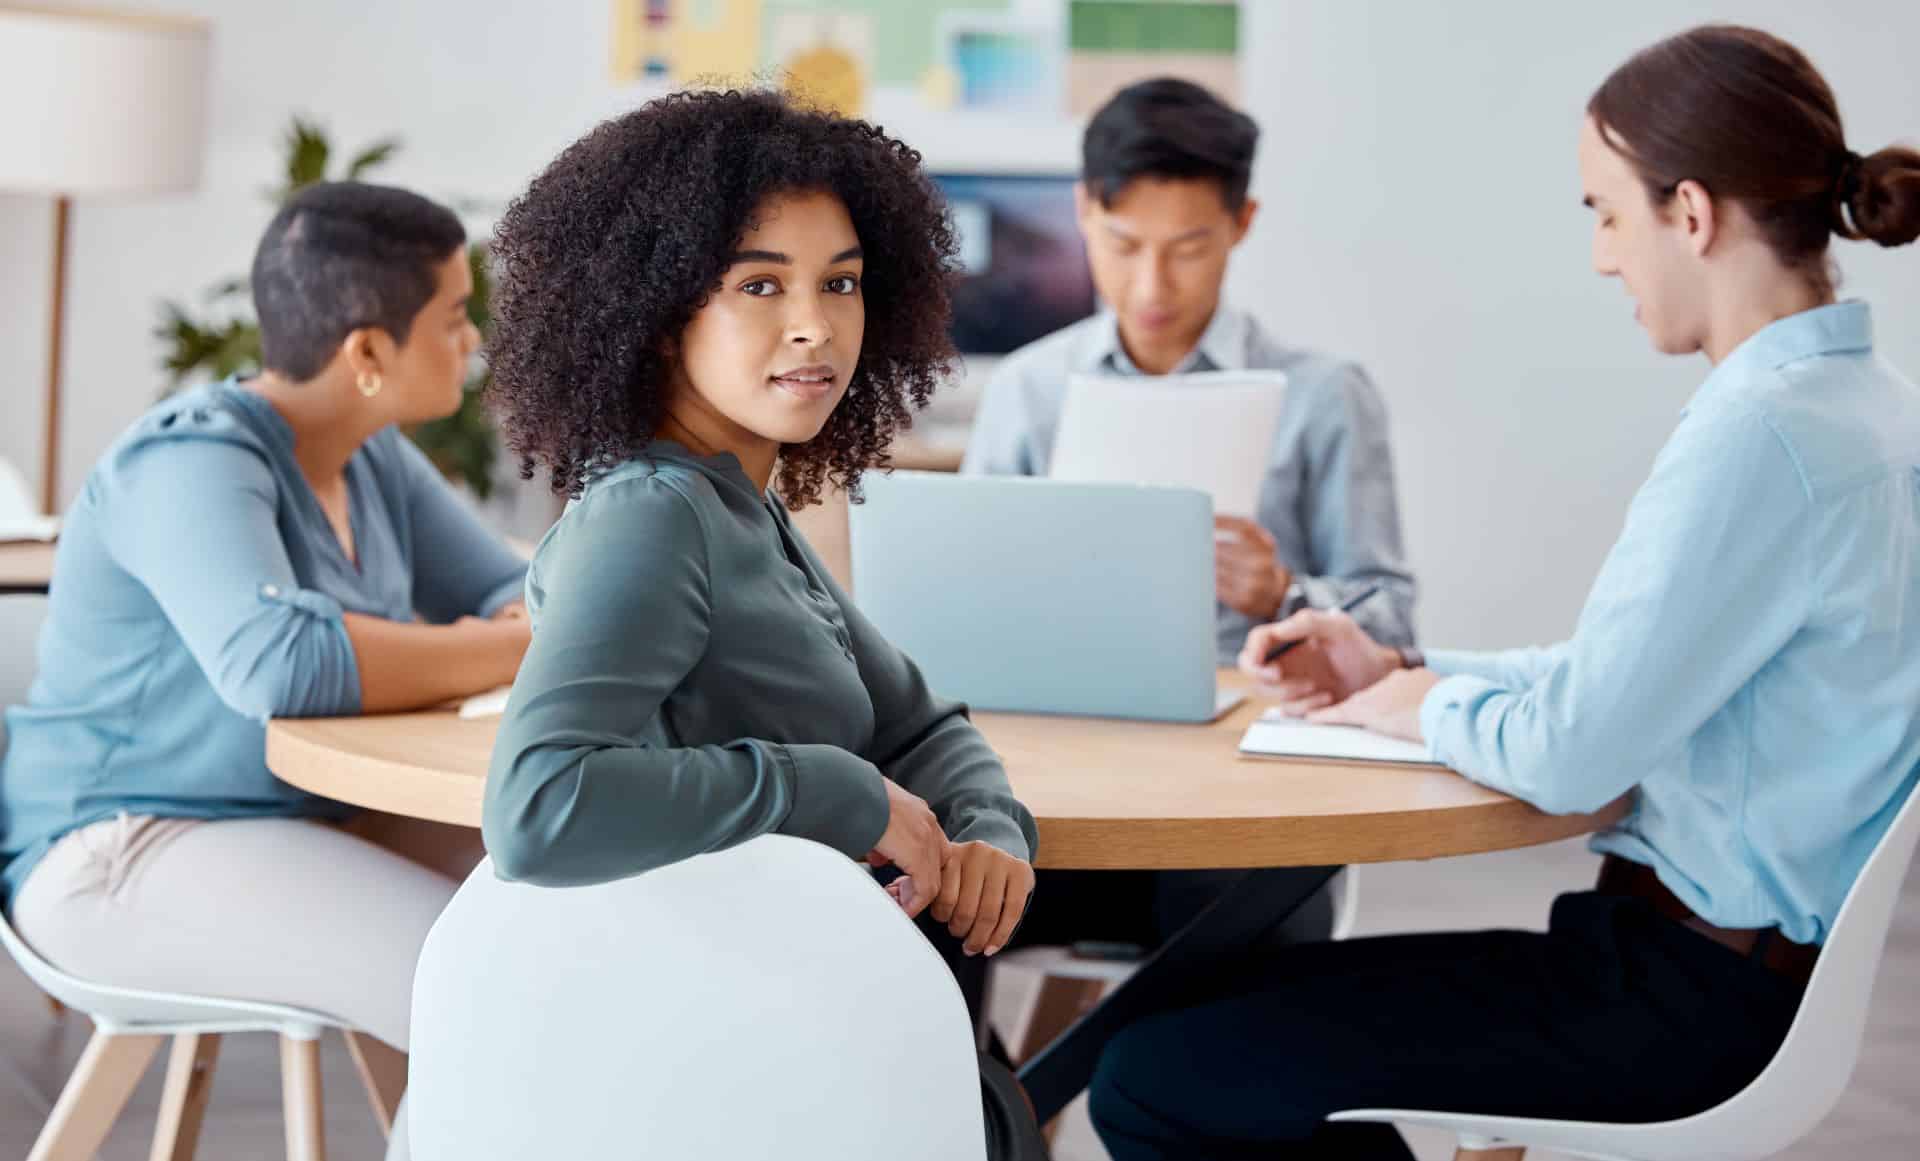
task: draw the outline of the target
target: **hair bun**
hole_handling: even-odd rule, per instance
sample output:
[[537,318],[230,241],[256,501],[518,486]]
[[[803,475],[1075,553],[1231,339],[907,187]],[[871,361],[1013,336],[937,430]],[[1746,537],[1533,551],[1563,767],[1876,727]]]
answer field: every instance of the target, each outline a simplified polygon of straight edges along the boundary
[[1920,237],[1920,151],[1904,147],[1888,147],[1864,158],[1850,152],[1845,156],[1836,184],[1834,231],[1846,238],[1871,240],[1884,247],[1905,245]]

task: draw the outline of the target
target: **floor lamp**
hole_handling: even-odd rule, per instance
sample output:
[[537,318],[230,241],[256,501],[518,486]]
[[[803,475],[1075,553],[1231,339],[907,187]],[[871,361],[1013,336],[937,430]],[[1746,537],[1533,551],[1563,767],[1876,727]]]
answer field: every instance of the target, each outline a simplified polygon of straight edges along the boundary
[[73,198],[112,197],[185,190],[197,185],[201,166],[210,28],[197,18],[53,8],[0,2],[0,133],[0,190],[45,194],[54,197],[51,312],[45,402],[45,430],[40,499],[44,511],[52,515],[59,501],[60,396],[70,216]]

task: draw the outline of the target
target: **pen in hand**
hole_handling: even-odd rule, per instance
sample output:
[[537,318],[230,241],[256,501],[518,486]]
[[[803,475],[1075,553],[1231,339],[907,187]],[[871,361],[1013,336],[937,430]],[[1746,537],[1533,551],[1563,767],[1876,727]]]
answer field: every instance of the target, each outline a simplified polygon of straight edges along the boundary
[[[1379,592],[1381,587],[1378,583],[1369,586],[1354,596],[1341,603],[1339,607],[1340,611],[1350,613],[1361,604]],[[1279,644],[1270,650],[1263,659],[1263,664],[1270,665],[1291,650],[1304,642],[1307,638],[1301,638]]]

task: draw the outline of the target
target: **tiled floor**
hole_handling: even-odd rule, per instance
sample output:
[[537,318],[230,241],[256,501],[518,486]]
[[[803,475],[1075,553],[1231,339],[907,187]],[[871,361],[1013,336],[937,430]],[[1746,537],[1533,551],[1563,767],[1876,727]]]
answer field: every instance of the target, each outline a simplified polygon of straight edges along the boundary
[[[1847,1096],[1837,1111],[1787,1156],[1797,1159],[1845,1158],[1849,1161],[1910,1161],[1920,1149],[1920,873],[1906,883],[1902,909],[1889,940],[1864,1051]],[[1593,860],[1578,843],[1491,856],[1366,868],[1362,889],[1361,932],[1538,925],[1554,893],[1591,882]],[[56,1023],[35,990],[7,963],[0,963],[0,1158],[24,1157],[88,1032],[86,1021],[71,1015]],[[271,1161],[283,1157],[276,1048],[269,1036],[233,1037],[223,1052],[199,1155],[209,1161]],[[329,1155],[338,1161],[380,1157],[380,1137],[342,1044],[329,1040],[324,1054]],[[134,1161],[147,1155],[161,1070],[156,1065],[101,1155],[101,1161]],[[1057,1161],[1099,1161],[1105,1157],[1076,1104],[1056,1145]],[[1005,1018],[1031,981],[1009,978],[996,1001],[996,1019]],[[1414,1140],[1422,1159],[1448,1157],[1451,1143],[1433,1135]]]

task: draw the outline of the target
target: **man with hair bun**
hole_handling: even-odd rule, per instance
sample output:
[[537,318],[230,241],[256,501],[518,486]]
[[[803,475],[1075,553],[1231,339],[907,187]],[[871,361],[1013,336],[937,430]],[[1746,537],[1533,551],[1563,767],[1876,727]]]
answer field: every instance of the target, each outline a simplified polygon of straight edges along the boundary
[[[1412,1158],[1391,1125],[1323,1123],[1338,1109],[1389,1107],[1596,1122],[1649,1122],[1691,1116],[1726,1100],[1755,1079],[1781,1046],[1844,899],[1920,775],[1920,393],[1875,352],[1872,312],[1863,301],[1837,301],[1827,246],[1834,234],[1898,247],[1920,235],[1920,152],[1896,146],[1861,157],[1847,145],[1831,88],[1796,48],[1757,29],[1708,25],[1652,45],[1615,71],[1590,98],[1577,147],[1598,273],[1621,280],[1655,349],[1712,363],[1635,501],[1570,640],[1549,648],[1477,653],[1433,650],[1416,666],[1347,617],[1306,612],[1252,632],[1240,664],[1262,680],[1297,683],[1323,706],[1309,717],[1421,740],[1462,775],[1555,813],[1590,812],[1629,792],[1633,809],[1592,843],[1605,857],[1595,890],[1560,895],[1545,930],[1401,935],[1284,950],[1253,989],[1143,1019],[1109,1045],[1091,1090],[1092,1117],[1115,1161],[1217,1158]],[[1312,672],[1264,661],[1274,645],[1311,640],[1333,664]]]

